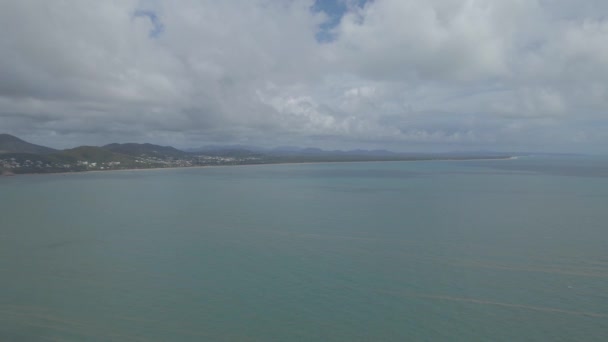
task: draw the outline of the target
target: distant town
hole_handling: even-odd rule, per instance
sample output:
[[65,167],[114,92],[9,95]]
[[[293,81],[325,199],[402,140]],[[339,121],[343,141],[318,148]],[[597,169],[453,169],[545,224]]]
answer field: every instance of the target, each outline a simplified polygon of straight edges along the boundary
[[149,144],[128,143],[122,144],[115,143],[102,146],[82,146],[71,149],[59,150],[30,143],[8,134],[0,134],[0,175],[9,175],[35,173],[52,173],[94,171],[183,167],[229,165],[271,164],[282,163],[375,161],[424,160],[504,159],[511,155],[495,153],[490,154],[476,153],[420,154],[411,153],[407,154],[380,150],[370,151],[366,150],[346,151],[326,151],[314,148],[302,149],[297,148],[272,150],[262,152],[239,147],[209,148],[199,151],[187,152],[168,146]]
[[120,161],[98,162],[83,160],[77,160],[74,162],[50,162],[47,160],[36,160],[36,157],[26,157],[31,159],[20,158],[16,157],[4,158],[0,154],[0,170],[9,171],[14,171],[18,173],[72,172],[79,171],[109,170],[126,169],[151,168],[186,167],[212,165],[252,164],[262,159],[257,157],[246,157],[242,158],[211,156],[198,156],[188,159],[177,159],[169,158],[165,159],[156,157],[135,157],[134,161],[138,165],[124,164]]

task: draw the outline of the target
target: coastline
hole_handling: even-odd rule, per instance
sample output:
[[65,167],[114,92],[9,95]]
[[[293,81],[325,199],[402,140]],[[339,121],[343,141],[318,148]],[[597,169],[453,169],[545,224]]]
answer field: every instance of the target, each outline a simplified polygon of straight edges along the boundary
[[307,161],[297,162],[293,161],[250,164],[206,165],[175,167],[134,168],[126,169],[99,170],[76,171],[40,173],[14,173],[9,171],[5,171],[0,174],[0,178],[20,176],[60,175],[71,175],[97,173],[118,172],[156,171],[163,170],[190,169],[208,168],[229,167],[236,167],[278,165],[298,165],[321,164],[361,163],[390,162],[460,162],[483,161],[517,160],[520,156],[507,156],[505,157],[471,158],[465,158],[461,159],[453,158],[421,159],[395,160],[371,160],[349,161]]

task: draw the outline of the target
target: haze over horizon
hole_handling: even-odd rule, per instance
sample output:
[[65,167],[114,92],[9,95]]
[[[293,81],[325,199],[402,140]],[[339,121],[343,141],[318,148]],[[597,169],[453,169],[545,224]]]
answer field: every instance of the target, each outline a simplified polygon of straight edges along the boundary
[[189,1],[171,2],[159,0],[54,2],[23,0],[0,2],[0,133],[8,133],[31,142],[56,148],[124,142],[147,142],[181,148],[237,144],[265,147],[288,146],[318,147],[325,149],[385,149],[397,151],[471,151],[476,150],[608,153],[608,2],[596,0],[571,1],[563,0],[492,1],[488,0],[379,0]]

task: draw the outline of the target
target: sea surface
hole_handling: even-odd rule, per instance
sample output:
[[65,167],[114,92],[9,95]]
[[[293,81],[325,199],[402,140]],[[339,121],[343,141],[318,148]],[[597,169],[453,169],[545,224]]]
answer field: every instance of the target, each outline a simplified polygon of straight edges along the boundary
[[270,165],[0,177],[0,341],[608,341],[608,159],[596,157],[521,157],[513,160],[386,162]]

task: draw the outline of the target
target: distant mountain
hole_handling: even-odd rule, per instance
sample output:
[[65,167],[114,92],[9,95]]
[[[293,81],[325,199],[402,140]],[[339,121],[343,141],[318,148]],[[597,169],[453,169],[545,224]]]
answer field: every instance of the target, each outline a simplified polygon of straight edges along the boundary
[[114,143],[103,146],[102,148],[117,153],[137,157],[143,156],[164,158],[171,157],[177,158],[186,156],[188,153],[169,146],[163,146],[146,143],[142,144],[134,143],[122,143],[124,144]]
[[321,156],[341,155],[373,156],[397,156],[402,154],[385,150],[349,150],[345,151],[341,150],[325,150],[315,147],[281,146],[273,148],[262,148],[254,146],[240,145],[210,145],[198,148],[187,149],[188,152],[215,155],[226,153],[251,154],[260,154],[272,156]]
[[237,157],[241,158],[244,157],[250,157],[261,156],[264,154],[247,149],[241,149],[235,148],[231,149],[225,148],[227,149],[222,149],[212,150],[212,149],[196,152],[199,154],[210,156],[216,156]]
[[393,157],[403,155],[403,154],[398,153],[385,150],[364,150],[360,149],[343,151],[344,150],[325,150],[318,148],[314,148],[310,147],[306,148],[301,148],[288,146],[286,147],[280,147],[272,149],[267,152],[269,155],[280,156],[341,156],[388,157]]
[[130,169],[180,167],[222,165],[265,164],[314,162],[391,161],[420,160],[449,160],[507,158],[509,154],[499,153],[477,152],[426,153],[400,153],[383,150],[356,150],[344,151],[338,150],[328,151],[317,148],[280,147],[273,149],[263,149],[240,145],[212,146],[189,152],[182,151],[173,147],[150,144],[127,143],[123,144],[114,143],[100,147],[94,146],[82,146],[61,151],[29,143],[8,134],[0,134],[0,174],[69,172]]
[[239,151],[244,152],[244,151],[256,153],[265,152],[266,149],[253,146],[244,145],[240,144],[234,144],[230,145],[208,145],[196,148],[185,149],[188,152],[202,154],[206,154],[210,153],[215,154],[220,153],[223,151]]
[[21,153],[44,154],[50,154],[58,151],[57,150],[50,148],[42,146],[29,143],[14,136],[7,134],[0,134],[0,154],[7,153]]
[[289,160],[297,158],[302,158],[308,161],[318,157],[321,160],[327,160],[335,157],[339,160],[400,160],[423,159],[461,159],[486,157],[490,156],[495,157],[505,157],[511,155],[510,153],[500,152],[482,151],[464,152],[458,151],[441,153],[397,152],[380,149],[368,150],[364,149],[346,150],[325,150],[315,147],[281,146],[273,148],[262,148],[253,146],[239,145],[210,145],[202,147],[188,150],[189,152],[201,154],[218,156],[222,155],[227,156],[263,156],[270,157],[274,161],[279,160],[276,158],[289,158]]

